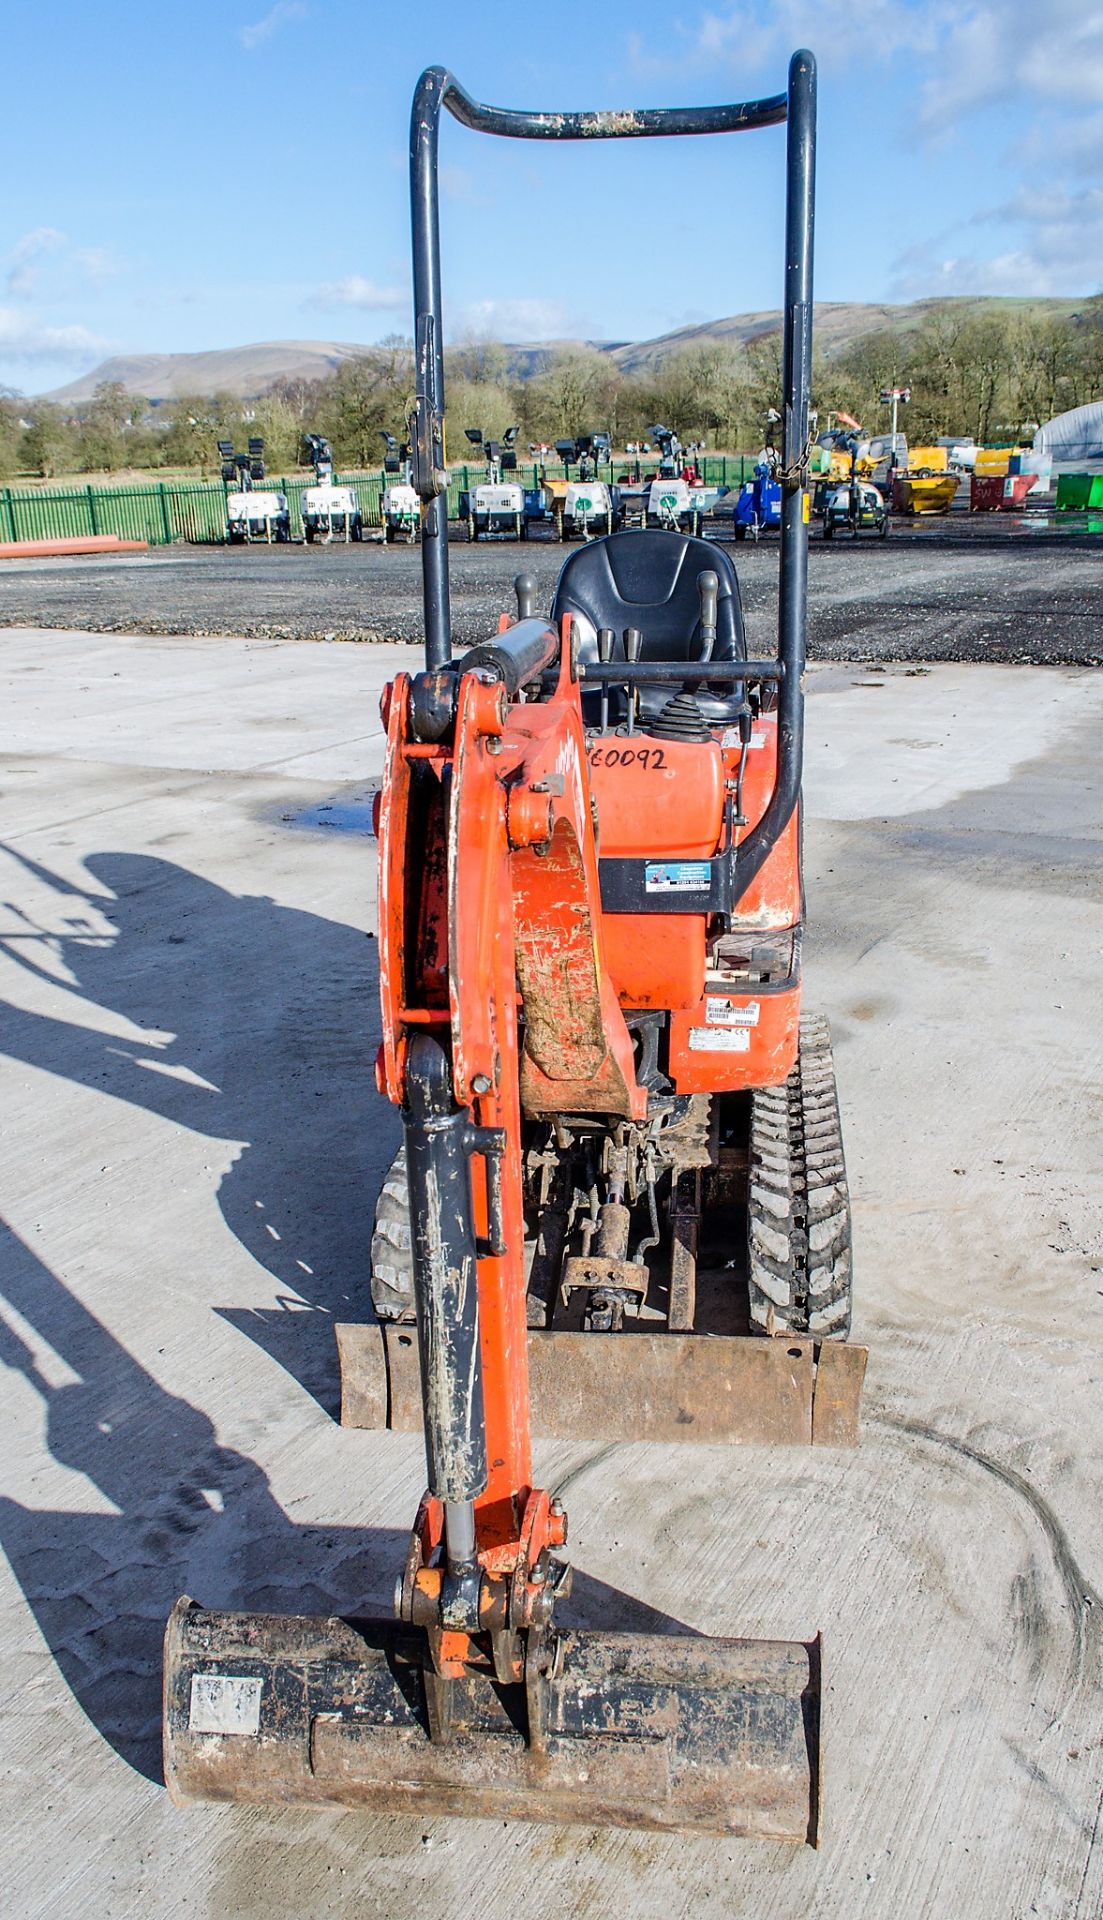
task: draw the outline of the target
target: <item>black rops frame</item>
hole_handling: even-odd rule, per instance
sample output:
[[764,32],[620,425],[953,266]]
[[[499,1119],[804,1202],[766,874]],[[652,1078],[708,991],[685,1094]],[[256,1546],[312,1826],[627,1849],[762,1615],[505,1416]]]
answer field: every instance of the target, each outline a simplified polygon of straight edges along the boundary
[[439,234],[438,151],[441,108],[474,131],[522,139],[573,140],[674,136],[734,132],[787,123],[787,159],[782,428],[783,432],[778,664],[759,678],[777,680],[779,728],[777,773],[773,795],[760,822],[733,853],[732,898],[737,903],[789,822],[799,795],[803,752],[803,687],[807,590],[807,525],[804,517],[811,368],[816,88],[816,61],[808,50],[798,50],[790,60],[787,93],[752,102],[707,107],[554,113],[503,109],[475,101],[445,68],[428,68],[420,78],[412,104],[410,149],[415,325],[416,393],[413,441],[413,481],[423,503],[422,554],[426,665],[430,671],[447,665],[451,657],[444,418],[443,340]]

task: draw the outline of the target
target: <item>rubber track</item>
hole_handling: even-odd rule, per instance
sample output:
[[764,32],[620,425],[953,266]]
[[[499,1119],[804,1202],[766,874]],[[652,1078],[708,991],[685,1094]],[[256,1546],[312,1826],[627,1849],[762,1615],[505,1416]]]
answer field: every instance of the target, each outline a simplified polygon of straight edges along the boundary
[[766,1335],[811,1335],[818,1338],[846,1339],[850,1329],[852,1286],[851,1219],[829,1027],[824,1017],[812,1014],[801,1017],[798,1059],[787,1081],[780,1087],[758,1090],[752,1095],[748,1206],[749,1296],[752,1327]]
[[371,1295],[376,1314],[384,1320],[414,1319],[414,1308],[412,1246],[405,1144],[402,1144],[389,1170],[377,1202],[371,1245]]

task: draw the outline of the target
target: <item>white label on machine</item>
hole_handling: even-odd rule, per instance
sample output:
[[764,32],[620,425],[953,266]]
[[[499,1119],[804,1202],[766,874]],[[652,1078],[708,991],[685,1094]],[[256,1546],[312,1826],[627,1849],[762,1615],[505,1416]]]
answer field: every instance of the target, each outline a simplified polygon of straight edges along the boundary
[[726,998],[707,996],[706,1001],[706,1021],[711,1026],[749,1027],[758,1025],[760,1014],[760,1003],[753,1001],[744,1006],[735,1005]]
[[[724,731],[722,738],[722,745],[727,748],[739,748],[741,744],[738,728],[729,728]],[[766,734],[759,732],[752,732],[748,745],[749,750],[760,749],[766,745]]]
[[690,1029],[689,1044],[691,1051],[716,1051],[749,1052],[751,1039],[750,1028],[734,1027],[695,1027]]
[[189,1715],[189,1731],[193,1733],[255,1735],[259,1732],[263,1678],[208,1673],[192,1675]]
[[645,889],[648,893],[684,891],[700,892],[708,889],[710,884],[710,866],[708,861],[647,862],[645,866]]

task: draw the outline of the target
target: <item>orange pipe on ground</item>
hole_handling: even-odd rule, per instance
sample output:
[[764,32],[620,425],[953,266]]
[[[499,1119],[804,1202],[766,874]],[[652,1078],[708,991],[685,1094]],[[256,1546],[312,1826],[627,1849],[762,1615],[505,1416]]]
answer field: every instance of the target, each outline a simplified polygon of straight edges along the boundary
[[0,543],[0,558],[22,558],[94,555],[148,550],[148,542],[143,540],[128,540],[112,534],[94,536],[59,537]]

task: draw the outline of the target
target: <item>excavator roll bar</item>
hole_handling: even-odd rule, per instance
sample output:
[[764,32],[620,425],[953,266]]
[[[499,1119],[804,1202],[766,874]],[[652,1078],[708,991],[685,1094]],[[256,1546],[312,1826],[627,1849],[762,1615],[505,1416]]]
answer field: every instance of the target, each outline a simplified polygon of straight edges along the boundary
[[474,100],[447,69],[432,66],[422,74],[413,99],[410,147],[415,323],[416,397],[413,425],[414,484],[424,504],[422,554],[426,665],[433,672],[451,661],[444,414],[443,334],[439,234],[438,151],[441,107],[472,130],[502,137],[544,140],[644,138],[734,132],[786,123],[787,156],[781,485],[782,503],[777,664],[758,677],[778,682],[778,761],[774,792],[762,818],[734,853],[733,896],[740,899],[788,824],[800,792],[803,754],[803,696],[807,587],[806,483],[811,366],[816,90],[816,60],[806,49],[791,56],[787,92],[757,101],[707,107],[559,113],[503,109]]

